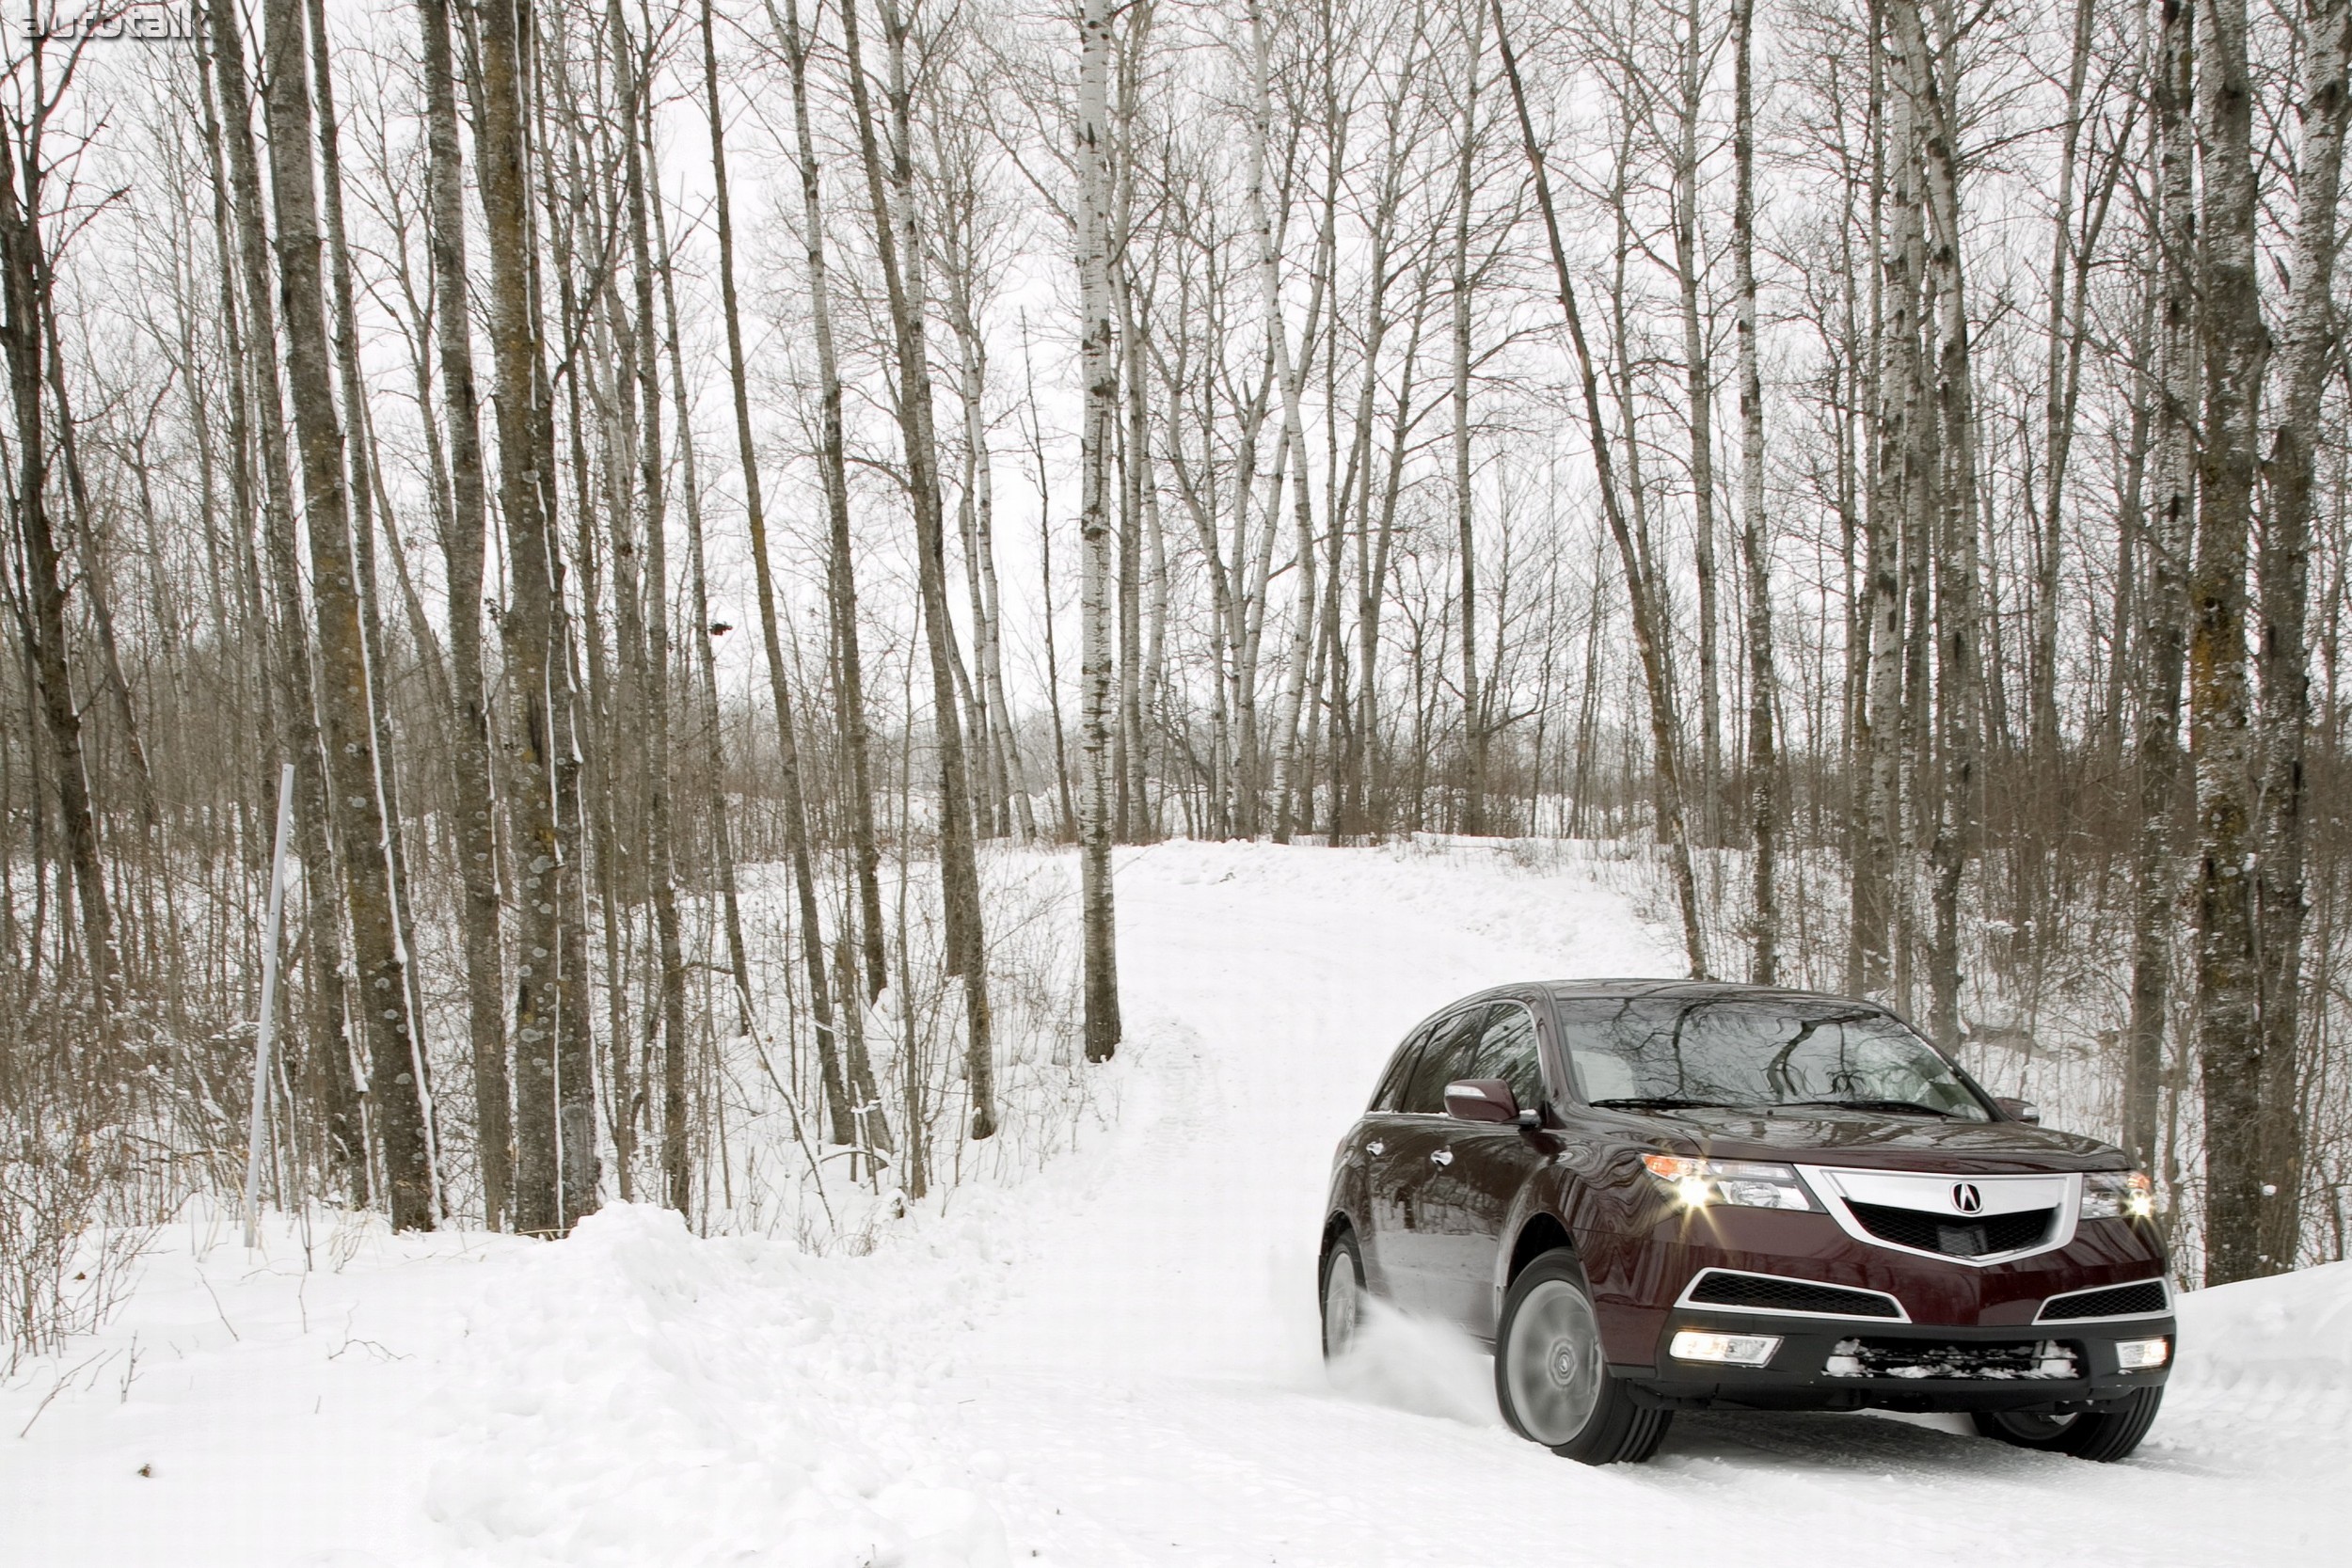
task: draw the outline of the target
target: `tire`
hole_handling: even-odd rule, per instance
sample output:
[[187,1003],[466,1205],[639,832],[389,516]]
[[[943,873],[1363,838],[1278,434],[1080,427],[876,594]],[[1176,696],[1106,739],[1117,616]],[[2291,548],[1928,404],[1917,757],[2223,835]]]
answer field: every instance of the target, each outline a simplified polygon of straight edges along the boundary
[[2114,1409],[2058,1416],[2001,1412],[1973,1414],[1972,1420],[1979,1434],[2023,1449],[2064,1454],[2093,1462],[2109,1463],[2124,1459],[2140,1445],[2160,1408],[2163,1391],[2159,1386],[2139,1389]]
[[1353,1231],[1343,1227],[1327,1243],[1321,1265],[1319,1282],[1323,1354],[1327,1364],[1343,1360],[1357,1345],[1363,1327],[1365,1304],[1369,1299],[1360,1255]]
[[1495,1363],[1496,1393],[1501,1415],[1516,1433],[1565,1457],[1590,1465],[1645,1461],[1655,1452],[1671,1421],[1671,1412],[1637,1407],[1625,1385],[1609,1375],[1591,1298],[1572,1252],[1558,1248],[1533,1260],[1510,1285],[1497,1327]]

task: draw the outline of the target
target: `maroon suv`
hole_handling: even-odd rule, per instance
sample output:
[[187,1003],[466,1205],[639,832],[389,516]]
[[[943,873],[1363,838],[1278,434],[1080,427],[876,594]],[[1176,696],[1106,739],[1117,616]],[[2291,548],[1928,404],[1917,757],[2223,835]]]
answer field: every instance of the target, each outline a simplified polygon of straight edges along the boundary
[[1504,986],[1448,1006],[1407,1035],[1335,1158],[1319,1271],[1326,1355],[1347,1353],[1369,1294],[1413,1315],[1449,1321],[1494,1346],[1497,1401],[1514,1430],[1569,1457],[1595,1464],[1648,1458],[1677,1408],[1888,1409],[1969,1413],[1981,1433],[2019,1446],[2113,1461],[2136,1448],[2156,1414],[2173,1350],[2172,1299],[2148,1180],[2108,1144],[2037,1127],[2030,1106],[1994,1099],[1895,1015],[1867,1003],[1793,990],[1638,979]]

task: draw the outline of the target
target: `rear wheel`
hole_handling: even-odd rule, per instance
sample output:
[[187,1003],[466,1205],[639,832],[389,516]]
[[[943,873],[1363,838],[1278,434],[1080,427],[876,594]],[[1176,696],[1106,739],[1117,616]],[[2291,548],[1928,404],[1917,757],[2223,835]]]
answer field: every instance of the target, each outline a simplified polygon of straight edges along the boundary
[[2151,1427],[2161,1404],[2161,1387],[2140,1388],[2112,1410],[2059,1415],[2010,1412],[1977,1413],[1971,1418],[1979,1433],[2020,1448],[2065,1454],[2095,1462],[2113,1462],[2126,1457],[2137,1448]]
[[1352,1231],[1343,1229],[1329,1242],[1324,1257],[1320,1290],[1323,1354],[1327,1363],[1343,1359],[1355,1346],[1363,1327],[1367,1295],[1360,1255]]
[[1495,1375],[1499,1407],[1513,1431],[1565,1457],[1594,1465],[1646,1460],[1655,1451],[1671,1419],[1671,1412],[1638,1408],[1623,1385],[1609,1375],[1594,1307],[1572,1253],[1561,1248],[1538,1257],[1515,1279],[1505,1298],[1496,1338]]

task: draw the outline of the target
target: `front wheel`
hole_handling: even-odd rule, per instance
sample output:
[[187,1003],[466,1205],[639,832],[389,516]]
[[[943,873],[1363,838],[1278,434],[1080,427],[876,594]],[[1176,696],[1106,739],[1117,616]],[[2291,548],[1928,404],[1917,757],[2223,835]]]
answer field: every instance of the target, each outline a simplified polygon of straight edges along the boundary
[[2114,1462],[2126,1457],[2140,1445],[2159,1410],[2163,1390],[2158,1386],[2138,1389],[2112,1410],[2057,1415],[2012,1412],[1974,1413],[1972,1419],[1979,1433],[2020,1448],[2065,1454],[2095,1462]]
[[1496,1335],[1495,1373],[1498,1403],[1505,1421],[1519,1434],[1565,1457],[1592,1465],[1645,1461],[1655,1451],[1671,1420],[1671,1412],[1636,1407],[1625,1386],[1608,1374],[1596,1312],[1572,1253],[1561,1248],[1537,1258],[1515,1279],[1505,1298]]

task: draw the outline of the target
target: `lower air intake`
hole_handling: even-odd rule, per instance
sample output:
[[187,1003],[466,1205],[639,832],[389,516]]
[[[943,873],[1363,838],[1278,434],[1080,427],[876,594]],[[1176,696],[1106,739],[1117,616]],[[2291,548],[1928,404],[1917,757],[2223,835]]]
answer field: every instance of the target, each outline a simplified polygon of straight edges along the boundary
[[2162,1281],[2148,1280],[2126,1285],[2055,1297],[2045,1304],[2037,1321],[2053,1322],[2164,1313],[2169,1305]]
[[1715,1271],[1702,1278],[1686,1298],[1692,1305],[1740,1308],[1756,1308],[1790,1312],[1900,1320],[1900,1308],[1884,1294],[1781,1277]]

